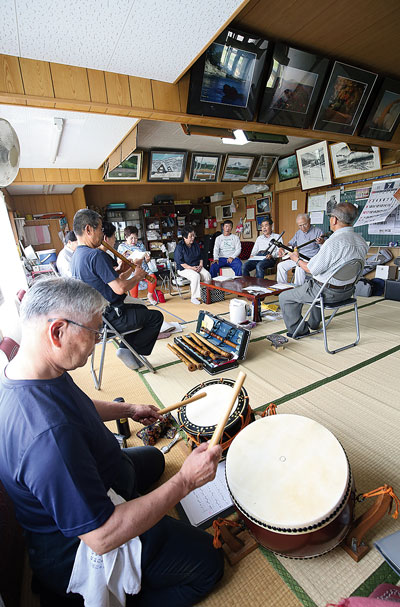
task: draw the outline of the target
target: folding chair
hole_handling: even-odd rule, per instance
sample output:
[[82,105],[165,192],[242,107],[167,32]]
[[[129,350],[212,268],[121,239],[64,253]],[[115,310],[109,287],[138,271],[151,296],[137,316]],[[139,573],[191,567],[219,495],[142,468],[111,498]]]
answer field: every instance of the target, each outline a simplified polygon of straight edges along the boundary
[[[356,297],[352,297],[346,300],[329,304],[324,301],[324,290],[333,278],[340,281],[347,282],[351,285],[355,285],[361,276],[363,265],[360,260],[352,260],[343,264],[333,273],[329,277],[323,284],[294,332],[292,337],[295,338],[298,333],[304,325],[311,312],[314,307],[319,308],[321,312],[322,328],[311,332],[306,335],[298,335],[298,339],[319,333],[323,330],[324,340],[324,344],[326,352],[333,354],[357,345],[360,340],[360,336],[358,312],[357,301]],[[327,329],[338,310],[347,307],[353,307],[355,315],[356,336],[356,340],[349,344],[333,350],[328,349],[327,333]],[[325,309],[333,311],[328,320],[325,319]]]
[[132,346],[126,341],[125,336],[141,329],[134,329],[121,333],[119,333],[109,321],[108,321],[103,314],[102,320],[103,319],[104,326],[103,338],[101,342],[101,353],[99,369],[97,375],[94,367],[95,357],[95,347],[91,356],[91,372],[96,390],[100,390],[101,386],[104,366],[105,354],[106,346],[108,341],[119,340],[130,350],[132,354],[144,364],[147,369],[153,373],[156,371],[146,358],[146,357],[136,352]]
[[184,299],[183,295],[190,292],[190,289],[186,289],[182,288],[190,284],[189,280],[177,274],[176,264],[174,260],[170,260],[170,269],[169,288],[169,292],[170,296],[179,294],[182,299]]

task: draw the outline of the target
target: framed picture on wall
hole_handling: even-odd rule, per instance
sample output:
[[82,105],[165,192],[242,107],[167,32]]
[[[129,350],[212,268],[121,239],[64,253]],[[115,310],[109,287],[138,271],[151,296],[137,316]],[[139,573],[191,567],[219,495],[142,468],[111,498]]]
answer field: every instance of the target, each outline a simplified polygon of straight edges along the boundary
[[129,180],[136,181],[141,179],[142,165],[142,160],[143,152],[133,152],[122,162],[118,166],[111,170],[107,170],[106,174],[104,178],[105,181],[116,180]]
[[330,150],[333,172],[335,179],[337,179],[351,175],[379,170],[381,169],[380,151],[378,147],[372,147],[370,151],[356,151],[352,152],[346,143],[338,143],[330,145]]
[[272,192],[271,194],[270,192],[265,194],[260,198],[256,200],[256,207],[257,215],[260,214],[270,213],[271,211],[272,199]]
[[270,214],[265,214],[263,215],[258,215],[256,218],[256,223],[258,232],[259,231],[261,230],[261,226],[262,222],[271,218]]
[[232,214],[231,205],[224,205],[221,207],[222,213],[222,220],[226,219],[230,219],[232,218]]
[[352,66],[339,62],[335,62],[313,128],[317,130],[327,131],[352,135],[354,133],[362,113],[364,109],[377,78],[377,74]]
[[361,136],[383,140],[390,141],[400,122],[400,82],[389,78],[385,78],[360,134]]
[[250,221],[246,221],[243,223],[243,227],[242,238],[245,239],[251,239],[252,237],[252,222]]
[[155,149],[149,151],[148,170],[148,181],[184,181],[188,151],[168,150],[161,150]]
[[298,166],[302,190],[306,190],[326,186],[331,184],[332,180],[330,168],[328,146],[326,140],[302,148],[296,151]]
[[221,181],[248,181],[250,173],[254,159],[254,156],[249,156],[228,154],[226,157],[225,164],[222,175]]
[[255,35],[228,28],[221,33],[195,63],[191,70],[187,109],[187,113],[243,120],[253,120],[262,84],[262,78],[269,46],[268,41]]
[[192,153],[191,159],[190,176],[190,181],[217,181],[221,159],[221,154],[199,153]]
[[329,66],[329,60],[318,55],[293,48],[281,42],[277,42],[274,46],[274,50],[268,79],[265,87],[258,120],[260,122],[304,128],[308,128],[313,118],[317,101]]
[[278,177],[280,182],[299,177],[299,172],[297,163],[297,159],[295,154],[279,159],[277,163]]
[[252,181],[267,181],[275,167],[278,160],[279,156],[272,156],[264,155],[259,158],[255,169],[252,177]]

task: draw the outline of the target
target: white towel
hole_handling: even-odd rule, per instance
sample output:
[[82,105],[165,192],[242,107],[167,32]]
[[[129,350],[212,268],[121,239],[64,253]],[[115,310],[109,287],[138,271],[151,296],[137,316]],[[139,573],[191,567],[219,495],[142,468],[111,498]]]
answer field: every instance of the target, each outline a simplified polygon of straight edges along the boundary
[[[127,594],[133,595],[139,593],[141,586],[141,539],[136,537],[119,547],[101,556],[92,551],[82,540],[79,545],[67,591],[81,594],[84,598],[84,607],[125,607]],[[115,505],[124,503],[124,499],[111,490],[107,494]]]

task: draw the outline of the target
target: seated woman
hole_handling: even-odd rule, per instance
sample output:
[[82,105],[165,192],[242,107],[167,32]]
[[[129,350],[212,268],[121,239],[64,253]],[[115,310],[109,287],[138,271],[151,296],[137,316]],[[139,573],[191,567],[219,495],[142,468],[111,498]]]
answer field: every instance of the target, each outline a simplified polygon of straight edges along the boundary
[[185,225],[182,230],[183,239],[179,241],[174,253],[174,259],[177,266],[177,273],[190,281],[191,289],[191,302],[196,305],[200,304],[200,281],[207,282],[211,282],[211,274],[204,268],[199,245],[195,242],[195,235],[194,228],[190,225]]
[[[102,225],[103,239],[107,244],[113,248],[115,248],[116,237],[115,232],[116,232],[116,228],[112,223],[107,221],[103,221]],[[98,247],[109,255],[113,260],[113,265],[116,266],[118,265],[118,261],[115,255],[108,249],[102,244]]]
[[[147,253],[143,244],[138,242],[138,229],[134,226],[127,226],[124,231],[125,242],[121,243],[118,247],[118,252],[123,254],[133,261],[135,257],[132,253],[136,252],[145,253],[145,255],[142,263],[142,267],[149,275],[151,272],[148,265],[151,256]],[[148,289],[148,300],[151,305],[157,305],[158,303],[154,297],[154,292],[156,288],[157,280],[155,274],[150,274],[154,277],[154,282],[147,280],[142,281],[132,289],[130,291],[130,295],[136,299],[138,296],[138,290]]]

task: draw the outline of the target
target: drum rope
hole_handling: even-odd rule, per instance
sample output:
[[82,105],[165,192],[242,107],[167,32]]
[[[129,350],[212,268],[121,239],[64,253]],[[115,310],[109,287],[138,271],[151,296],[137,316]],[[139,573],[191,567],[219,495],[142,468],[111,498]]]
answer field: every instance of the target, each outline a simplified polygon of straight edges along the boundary
[[241,524],[227,519],[219,518],[214,520],[212,526],[214,530],[214,535],[213,544],[214,548],[221,548],[222,544],[220,539],[221,531],[221,527],[226,526],[237,527],[241,527]]
[[391,506],[389,512],[391,509],[394,501],[395,506],[395,510],[392,516],[396,520],[398,517],[400,505],[400,500],[394,492],[393,487],[385,485],[366,493],[361,494],[356,497],[357,501],[364,501],[364,499],[371,497],[376,497],[382,495],[388,494],[392,499]]
[[277,414],[276,409],[276,405],[273,403],[271,403],[261,414],[261,418],[265,417],[266,416],[275,415]]
[[[248,406],[247,411],[245,419],[242,413],[239,416],[241,420],[241,427],[237,433],[224,442],[220,444],[224,452],[230,445],[239,432],[250,423],[251,417],[253,413],[252,408]],[[201,439],[202,434],[198,433],[196,436],[188,436],[188,442],[192,442],[195,446],[199,446],[203,442]],[[182,424],[179,428],[185,428]]]

